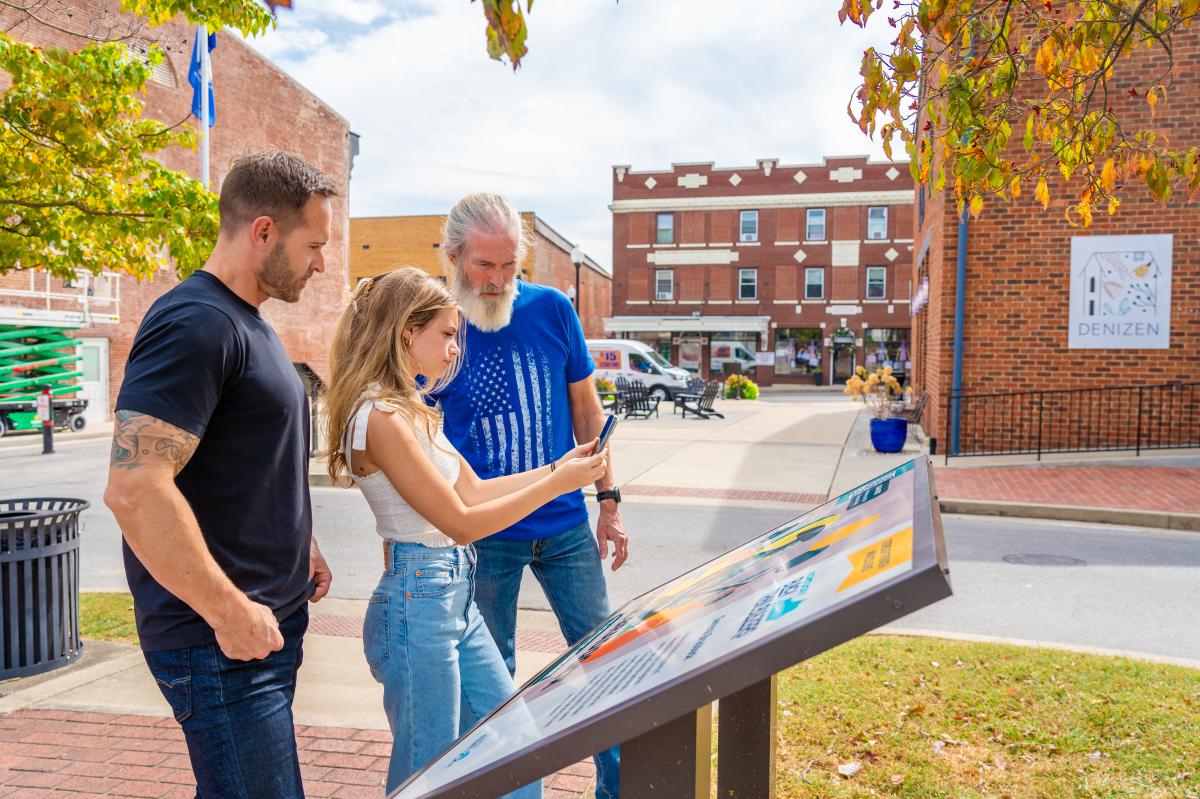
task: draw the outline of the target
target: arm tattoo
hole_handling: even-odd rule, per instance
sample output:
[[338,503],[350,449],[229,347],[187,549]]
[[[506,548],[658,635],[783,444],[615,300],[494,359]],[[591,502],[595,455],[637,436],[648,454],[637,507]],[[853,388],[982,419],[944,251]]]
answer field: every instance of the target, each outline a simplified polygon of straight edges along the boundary
[[114,432],[111,456],[111,467],[131,469],[154,463],[170,463],[174,475],[178,475],[193,455],[200,441],[199,437],[154,417],[134,411],[118,410],[115,415]]

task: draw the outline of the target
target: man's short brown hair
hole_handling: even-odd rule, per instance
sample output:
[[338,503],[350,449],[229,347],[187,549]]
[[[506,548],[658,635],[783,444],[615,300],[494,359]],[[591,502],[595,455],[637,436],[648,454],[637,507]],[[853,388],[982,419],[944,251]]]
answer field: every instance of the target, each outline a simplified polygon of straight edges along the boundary
[[326,197],[339,196],[333,182],[320,170],[293,154],[276,150],[267,150],[238,158],[222,183],[219,199],[220,228],[224,231],[236,231],[261,216],[269,216],[285,230],[294,224],[304,206],[314,194]]

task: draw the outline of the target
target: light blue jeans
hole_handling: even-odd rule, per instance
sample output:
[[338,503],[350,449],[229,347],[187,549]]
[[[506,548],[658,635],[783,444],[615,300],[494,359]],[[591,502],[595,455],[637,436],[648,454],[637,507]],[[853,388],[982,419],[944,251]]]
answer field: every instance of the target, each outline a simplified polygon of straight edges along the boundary
[[[472,547],[428,547],[417,544],[391,542],[391,568],[384,572],[369,604],[364,623],[364,652],[373,676],[384,688],[384,705],[394,739],[386,783],[389,794],[514,693],[514,684],[473,600],[475,555]],[[507,795],[516,799],[539,799],[542,795],[540,780]]]
[[[596,540],[587,522],[559,534],[538,540],[515,541],[487,538],[474,543],[479,557],[476,601],[510,674],[515,674],[517,604],[523,571],[527,565],[540,584],[556,617],[565,640],[572,645],[610,616],[609,598]],[[616,799],[619,795],[619,746],[593,755],[597,771],[596,799]]]

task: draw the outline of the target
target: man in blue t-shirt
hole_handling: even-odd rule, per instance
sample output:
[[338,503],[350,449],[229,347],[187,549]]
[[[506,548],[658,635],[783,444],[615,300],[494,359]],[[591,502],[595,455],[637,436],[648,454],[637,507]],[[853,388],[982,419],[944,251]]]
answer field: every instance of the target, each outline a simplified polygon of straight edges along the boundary
[[[449,213],[444,227],[442,248],[453,270],[453,287],[467,323],[463,365],[458,376],[438,397],[444,413],[446,435],[481,477],[488,478],[538,468],[562,456],[576,444],[597,437],[605,419],[592,376],[596,366],[588,353],[580,321],[569,300],[557,289],[516,281],[516,274],[527,248],[527,235],[517,211],[503,196],[476,193],[460,200]],[[611,614],[601,562],[612,550],[614,571],[627,559],[627,537],[617,508],[621,498],[609,472],[597,485],[600,517],[593,540],[582,492],[577,491],[552,501],[509,528],[477,542],[476,603],[509,668],[515,675],[515,633],[518,591],[527,565],[543,588],[567,641],[572,645]],[[598,799],[618,796],[619,757],[617,748],[596,755]]]
[[217,242],[204,267],[158,299],[147,312],[134,339],[117,402],[111,465],[105,499],[123,532],[123,552],[141,646],[150,670],[183,730],[200,797],[299,799],[304,797],[291,709],[308,618],[306,604],[328,593],[330,572],[311,534],[311,504],[308,490],[309,412],[304,386],[278,336],[258,310],[270,298],[296,303],[308,279],[325,268],[321,249],[330,237],[334,185],[321,171],[290,154],[272,151],[239,158],[224,179],[219,200],[220,222]]

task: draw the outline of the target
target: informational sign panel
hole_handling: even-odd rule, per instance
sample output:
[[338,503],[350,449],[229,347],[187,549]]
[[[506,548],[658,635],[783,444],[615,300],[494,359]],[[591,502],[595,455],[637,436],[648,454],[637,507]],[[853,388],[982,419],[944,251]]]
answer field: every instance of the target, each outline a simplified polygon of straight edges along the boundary
[[1171,310],[1171,285],[1173,238],[1171,234],[1153,235],[1077,236],[1072,238],[1069,301],[1069,349],[1169,349]]
[[909,462],[627,603],[392,795],[400,799],[447,797],[494,797],[760,681],[774,673],[950,594],[941,532],[926,459]]

